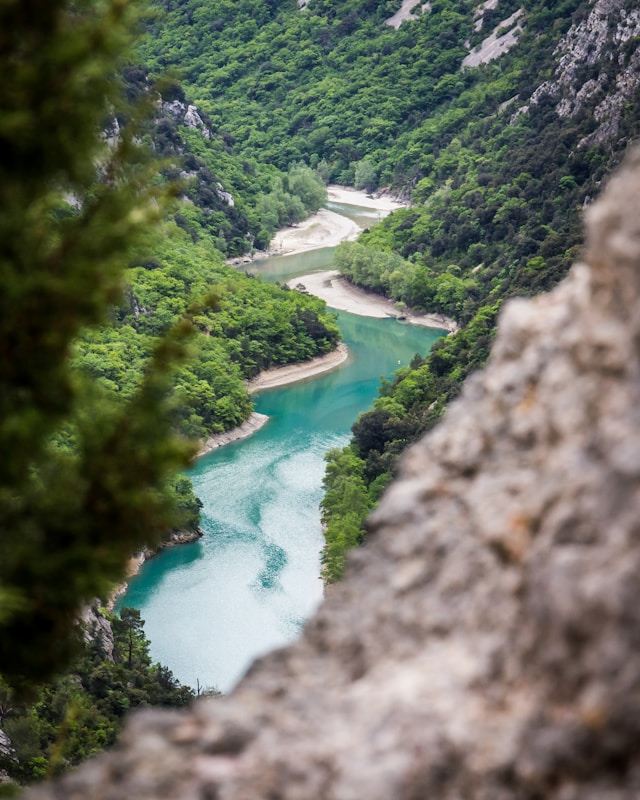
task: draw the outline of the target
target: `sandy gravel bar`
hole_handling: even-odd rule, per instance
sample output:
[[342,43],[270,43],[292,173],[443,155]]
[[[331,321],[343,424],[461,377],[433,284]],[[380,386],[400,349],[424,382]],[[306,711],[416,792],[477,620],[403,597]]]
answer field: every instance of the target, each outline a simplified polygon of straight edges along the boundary
[[304,362],[277,367],[263,371],[247,385],[250,393],[254,393],[262,390],[276,388],[317,376],[335,369],[341,365],[347,360],[349,353],[348,348],[344,343],[340,343],[337,348],[329,353]]
[[269,255],[292,255],[326,247],[337,246],[340,242],[355,240],[361,230],[357,223],[340,214],[327,209],[320,209],[317,213],[297,225],[285,228],[277,232],[270,245],[269,250]]
[[393,301],[369,291],[354,286],[341,276],[337,270],[328,270],[294,278],[288,282],[289,288],[303,290],[324,300],[329,307],[367,317],[382,318],[389,317],[396,318],[400,317],[412,324],[441,329],[451,332],[458,330],[458,326],[455,321],[439,314],[422,314],[396,308]]
[[353,188],[336,185],[327,186],[328,200],[332,202],[389,212],[402,208],[407,207],[408,203],[383,193],[376,196],[368,194],[361,190],[357,190]]
[[254,411],[245,422],[233,429],[210,436],[203,444],[198,452],[197,457],[201,457],[214,450],[222,446],[247,438],[260,429],[268,422],[269,416]]

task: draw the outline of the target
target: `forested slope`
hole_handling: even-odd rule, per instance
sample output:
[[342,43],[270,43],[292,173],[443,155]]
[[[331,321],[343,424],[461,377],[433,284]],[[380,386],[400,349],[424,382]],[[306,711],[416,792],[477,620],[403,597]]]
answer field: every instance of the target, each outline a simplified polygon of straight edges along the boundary
[[396,29],[386,24],[401,2],[311,0],[298,10],[298,3],[253,1],[207,3],[202,0],[156,0],[161,11],[141,52],[153,72],[175,67],[218,129],[234,140],[239,151],[284,168],[303,157],[327,178],[370,188],[388,185],[412,198],[413,207],[394,214],[338,254],[340,268],[353,281],[414,307],[439,311],[457,318],[465,326],[457,336],[441,341],[424,364],[419,358],[383,391],[375,409],[356,423],[352,447],[330,458],[324,512],[327,525],[326,577],[332,579],[341,573],[345,549],[360,538],[363,518],[393,473],[398,454],[437,420],[467,374],[485,361],[500,306],[510,296],[535,294],[558,283],[577,254],[583,206],[591,201],[638,131],[639,13],[632,0],[599,0],[584,5],[570,0],[533,2],[525,9],[510,0],[488,3],[436,0]]
[[[128,711],[149,706],[184,707],[193,699],[194,693],[190,688],[180,685],[167,668],[152,662],[149,653],[149,643],[144,634],[144,622],[135,609],[124,609],[118,617],[96,608],[85,611],[78,652],[67,672],[46,686],[40,687],[29,701],[15,692],[0,678],[0,778],[4,775],[19,783],[27,783],[61,773],[114,743]],[[0,781],[0,796],[14,796],[11,787]]]
[[[215,128],[252,166],[246,172],[260,173],[253,160],[284,170],[304,159],[327,179],[372,189],[388,185],[414,202],[338,252],[338,266],[355,283],[417,308],[443,312],[463,323],[462,333],[439,344],[425,364],[419,358],[390,386],[385,386],[374,411],[357,422],[350,451],[330,458],[324,509],[327,532],[326,577],[333,578],[341,573],[344,550],[361,537],[362,519],[392,475],[399,452],[437,420],[468,374],[485,360],[500,304],[509,296],[535,294],[556,284],[576,256],[581,228],[580,215],[638,131],[639,13],[632,0],[538,0],[524,8],[512,0],[481,4],[471,0],[436,0],[429,4],[414,4],[405,23],[391,25],[401,0],[308,0],[240,0],[155,0],[159,12],[138,52],[153,75],[175,70]],[[260,206],[264,215],[270,204],[263,196]]]
[[[425,140],[424,152],[416,157],[418,168],[413,208],[398,212],[338,254],[340,267],[355,283],[387,294],[410,305],[442,311],[464,323],[463,331],[436,344],[428,360],[417,359],[383,390],[374,410],[362,416],[355,426],[352,445],[344,452],[330,454],[323,508],[326,525],[325,577],[330,580],[341,576],[346,549],[361,540],[363,516],[375,503],[394,472],[398,455],[438,420],[468,374],[485,361],[501,303],[510,296],[535,294],[559,282],[578,253],[582,208],[590,202],[640,130],[638,41],[640,18],[632,3],[599,3],[576,11],[573,26],[564,37],[558,38],[559,25],[547,25],[554,4],[535,4],[527,13],[528,24],[522,42],[502,61],[481,71],[478,85],[491,94],[499,84],[509,85],[510,101],[489,114],[472,106],[464,107],[465,92],[450,106],[460,108],[464,124],[445,134],[448,110],[432,120],[434,135]],[[557,4],[558,19],[564,23],[562,4]],[[397,254],[380,258],[380,251]]]

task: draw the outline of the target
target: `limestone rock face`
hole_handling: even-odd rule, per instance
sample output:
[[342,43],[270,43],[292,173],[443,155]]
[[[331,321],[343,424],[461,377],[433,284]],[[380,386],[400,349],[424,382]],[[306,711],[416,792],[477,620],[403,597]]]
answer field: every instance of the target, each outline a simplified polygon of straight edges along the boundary
[[132,718],[119,745],[60,782],[30,792],[30,800],[163,800],[508,800],[632,800],[640,796],[640,384],[640,156],[636,155],[589,212],[586,258],[554,292],[532,300],[514,300],[505,309],[488,367],[469,381],[439,427],[409,451],[400,476],[371,520],[368,542],[353,555],[345,581],[329,589],[326,600],[297,643],[256,663],[231,697],[199,702],[185,713],[144,712]]
[[640,48],[637,41],[640,34],[640,10],[634,0],[590,0],[590,11],[583,21],[571,27],[556,48],[555,55],[557,63],[554,77],[540,85],[533,94],[528,105],[521,108],[518,113],[527,112],[530,105],[536,105],[546,95],[556,101],[556,111],[560,117],[572,117],[587,109],[597,123],[597,127],[581,144],[601,144],[613,139],[617,136],[625,105],[631,100],[640,85]]
[[87,606],[83,611],[81,617],[84,638],[87,643],[95,642],[99,645],[103,652],[106,660],[113,661],[114,659],[113,655],[115,646],[113,631],[109,622],[100,611],[98,605],[98,600],[91,606]]
[[178,122],[191,128],[198,129],[206,140],[211,139],[211,132],[203,120],[196,106],[179,100],[172,101],[160,101],[159,108],[162,114],[172,117]]
[[[463,68],[474,68],[491,62],[511,50],[518,42],[519,38],[523,31],[524,17],[524,9],[520,8],[496,27],[491,34],[484,39],[480,45],[469,53],[462,62]],[[483,23],[483,15],[476,21],[476,30],[480,30]],[[481,27],[477,27],[478,21]]]

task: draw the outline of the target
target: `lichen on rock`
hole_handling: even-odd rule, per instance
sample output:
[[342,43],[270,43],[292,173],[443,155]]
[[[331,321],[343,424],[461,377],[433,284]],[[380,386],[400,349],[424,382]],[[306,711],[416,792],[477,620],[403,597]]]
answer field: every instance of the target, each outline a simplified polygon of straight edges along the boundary
[[530,300],[513,300],[504,310],[488,367],[471,379],[440,425],[407,453],[401,473],[371,519],[368,543],[353,554],[345,581],[334,586],[296,644],[260,659],[229,698],[200,701],[185,713],[149,711],[133,716],[118,746],[60,781],[31,791],[30,800],[159,800],[163,799],[272,800],[495,800],[543,798],[550,800],[633,800],[640,794],[640,655],[640,155],[635,154],[589,212],[586,257],[552,293]]

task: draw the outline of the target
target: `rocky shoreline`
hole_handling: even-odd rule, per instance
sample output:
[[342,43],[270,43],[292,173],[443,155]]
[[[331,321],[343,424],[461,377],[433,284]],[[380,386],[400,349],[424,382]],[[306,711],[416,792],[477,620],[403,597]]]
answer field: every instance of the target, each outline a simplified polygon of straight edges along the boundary
[[119,598],[125,593],[128,587],[129,581],[139,573],[144,563],[166,549],[185,544],[193,543],[199,540],[204,535],[200,527],[192,531],[172,531],[168,538],[152,548],[146,547],[142,550],[131,557],[128,561],[126,579],[119,586],[114,589],[107,601],[107,608],[112,611]]

